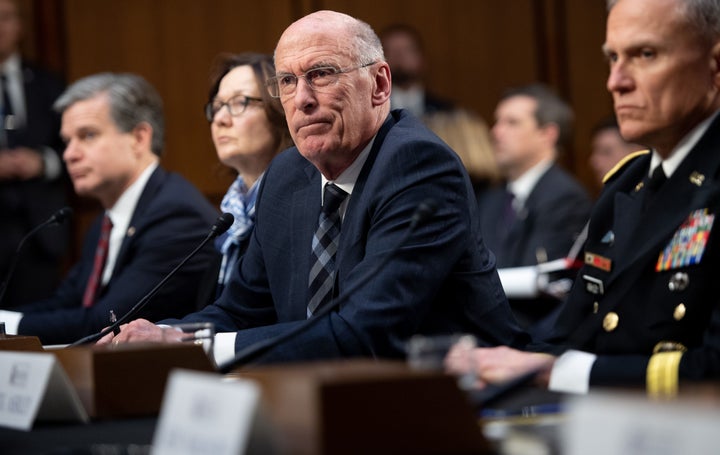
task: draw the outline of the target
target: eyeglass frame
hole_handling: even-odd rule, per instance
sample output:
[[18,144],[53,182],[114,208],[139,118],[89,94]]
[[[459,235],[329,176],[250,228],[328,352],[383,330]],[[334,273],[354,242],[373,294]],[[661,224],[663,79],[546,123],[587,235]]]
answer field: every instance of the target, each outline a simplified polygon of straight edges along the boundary
[[[327,70],[331,70],[335,71],[329,76],[339,76],[334,82],[329,82],[328,85],[320,87],[324,88],[336,83],[340,75],[364,68],[378,63],[376,60],[371,62],[362,64],[342,69],[331,66],[324,66],[312,68],[299,75],[291,73],[281,73],[267,79],[266,83],[266,87],[270,96],[274,98],[281,98],[284,96],[290,96],[294,95],[297,89],[298,82],[300,78],[304,79],[306,83],[313,91],[317,91],[317,87],[307,77],[309,73],[317,71]],[[291,93],[286,94],[282,94],[280,88],[279,79],[291,76],[296,80],[294,84],[295,88]],[[273,93],[273,86],[277,92],[277,96]]]
[[[220,101],[216,99],[205,104],[204,111],[207,121],[211,123],[213,122],[217,113],[221,111],[223,107],[227,107],[229,113],[233,118],[242,115],[246,110],[251,101],[263,103],[264,99],[241,94],[237,94],[224,101]],[[234,112],[230,105],[231,101],[237,98],[242,98],[244,98],[243,106],[241,112]],[[219,101],[219,107],[213,113],[213,104]]]

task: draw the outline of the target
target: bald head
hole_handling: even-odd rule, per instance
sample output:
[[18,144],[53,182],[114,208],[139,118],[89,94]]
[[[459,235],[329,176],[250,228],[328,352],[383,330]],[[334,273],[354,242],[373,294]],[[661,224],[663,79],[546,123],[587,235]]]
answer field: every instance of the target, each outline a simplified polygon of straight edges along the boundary
[[379,38],[368,24],[345,14],[331,11],[318,11],[302,18],[289,26],[282,35],[275,50],[276,81],[282,84],[282,89],[278,91],[293,139],[301,154],[312,163],[330,180],[334,179],[352,163],[381,127],[390,110],[389,100],[391,80],[389,68],[384,58]]

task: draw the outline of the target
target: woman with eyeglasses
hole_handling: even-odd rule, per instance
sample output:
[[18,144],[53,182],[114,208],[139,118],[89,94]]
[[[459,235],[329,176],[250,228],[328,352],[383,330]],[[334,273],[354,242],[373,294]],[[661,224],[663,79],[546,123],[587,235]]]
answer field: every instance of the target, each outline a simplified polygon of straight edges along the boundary
[[232,272],[235,265],[246,249],[254,224],[255,203],[257,192],[265,170],[275,155],[292,144],[280,99],[271,97],[265,86],[265,81],[274,74],[272,56],[258,53],[222,54],[217,58],[211,81],[208,99],[205,109],[206,118],[210,123],[211,135],[219,160],[225,165],[237,172],[237,177],[223,198],[220,208],[222,212],[230,212],[236,219],[228,231],[216,239],[216,246],[222,254],[222,262],[219,270],[215,292],[201,291],[200,305],[207,303],[219,295]]

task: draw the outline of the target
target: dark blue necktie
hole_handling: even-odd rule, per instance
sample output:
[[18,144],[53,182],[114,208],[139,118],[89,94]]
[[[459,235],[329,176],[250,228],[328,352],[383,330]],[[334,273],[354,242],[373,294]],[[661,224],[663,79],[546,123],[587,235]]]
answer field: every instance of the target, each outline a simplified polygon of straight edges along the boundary
[[339,211],[339,207],[348,194],[332,183],[327,183],[324,190],[324,200],[322,210],[319,219],[318,228],[314,235],[312,243],[311,264],[312,264],[309,275],[309,299],[307,309],[307,318],[311,317],[316,310],[331,300],[334,286],[336,266],[335,259],[340,237],[341,219]]

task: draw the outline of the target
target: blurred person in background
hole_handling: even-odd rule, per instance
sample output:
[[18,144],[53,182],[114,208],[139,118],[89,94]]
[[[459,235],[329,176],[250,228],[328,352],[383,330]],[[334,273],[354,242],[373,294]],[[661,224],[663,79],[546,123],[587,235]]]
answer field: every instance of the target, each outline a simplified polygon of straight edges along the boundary
[[[15,253],[23,237],[67,204],[66,197],[69,189],[60,154],[62,145],[59,135],[60,117],[52,108],[54,101],[63,92],[63,82],[52,74],[29,63],[19,54],[22,26],[18,5],[15,0],[0,0],[0,214],[0,287],[5,280],[6,292],[0,306],[8,308],[51,295],[60,281],[62,261],[70,238],[70,226],[69,222],[44,228],[29,238],[17,257]],[[14,258],[18,260],[12,277],[8,276]]]
[[640,145],[625,141],[621,135],[619,126],[615,117],[611,116],[601,121],[593,127],[591,138],[591,153],[589,162],[598,183],[602,183],[607,173],[624,158],[631,153],[645,148]]

